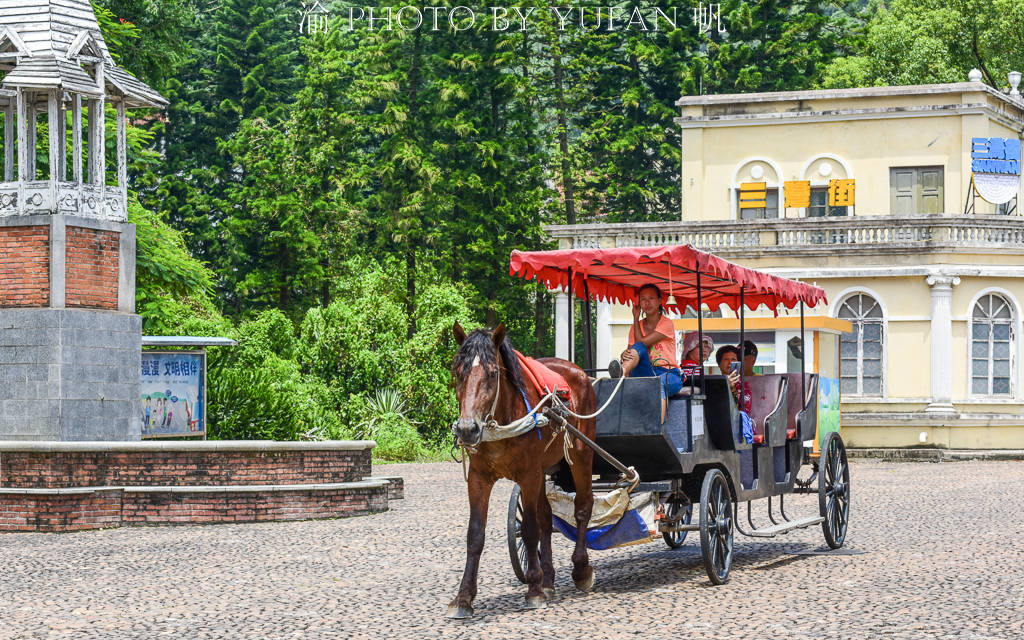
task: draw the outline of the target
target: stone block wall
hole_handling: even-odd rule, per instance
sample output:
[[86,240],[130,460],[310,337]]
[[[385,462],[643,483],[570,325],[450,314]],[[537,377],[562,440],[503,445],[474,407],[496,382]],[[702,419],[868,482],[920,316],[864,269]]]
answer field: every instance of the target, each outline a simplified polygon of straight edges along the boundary
[[40,307],[47,306],[49,302],[49,225],[44,225],[0,227],[0,307]]
[[118,308],[119,252],[119,233],[115,231],[67,226],[65,238],[65,306],[114,310]]
[[138,440],[141,434],[139,383],[141,364],[141,318],[134,315],[86,310],[41,308],[37,309],[0,309],[0,434],[7,440]]

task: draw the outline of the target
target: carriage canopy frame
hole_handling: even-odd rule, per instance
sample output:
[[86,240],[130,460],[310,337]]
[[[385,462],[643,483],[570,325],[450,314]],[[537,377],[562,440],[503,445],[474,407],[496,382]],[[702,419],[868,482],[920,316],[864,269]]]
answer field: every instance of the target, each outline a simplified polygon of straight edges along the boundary
[[510,275],[528,279],[535,278],[550,289],[565,289],[572,280],[571,292],[580,299],[633,304],[643,284],[656,284],[666,298],[674,296],[676,304],[665,304],[669,310],[682,313],[689,307],[698,308],[702,303],[715,310],[723,303],[735,312],[742,304],[753,311],[763,303],[775,311],[779,305],[792,309],[801,303],[813,307],[827,300],[824,290],[815,286],[772,275],[738,265],[688,245],[602,249],[577,249],[546,251],[513,251],[510,260]]

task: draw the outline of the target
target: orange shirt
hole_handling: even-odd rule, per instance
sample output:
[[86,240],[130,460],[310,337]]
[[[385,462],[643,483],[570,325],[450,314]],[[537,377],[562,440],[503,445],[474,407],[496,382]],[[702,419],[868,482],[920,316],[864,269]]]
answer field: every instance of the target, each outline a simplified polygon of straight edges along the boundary
[[[650,357],[652,366],[659,367],[678,368],[676,352],[675,329],[672,320],[663,314],[654,330],[667,337],[649,348]],[[634,334],[634,326],[630,326],[628,341],[630,345],[635,344],[637,340]],[[643,324],[641,320],[640,325],[643,332]]]

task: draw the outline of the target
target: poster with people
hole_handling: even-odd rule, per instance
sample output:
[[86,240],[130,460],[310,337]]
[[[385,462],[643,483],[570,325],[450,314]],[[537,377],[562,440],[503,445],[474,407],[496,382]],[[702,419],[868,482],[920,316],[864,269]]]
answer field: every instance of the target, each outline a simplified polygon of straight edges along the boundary
[[201,436],[205,435],[205,399],[204,395],[205,365],[205,355],[200,352],[166,352],[148,351],[142,353],[141,376],[141,405],[142,437]]

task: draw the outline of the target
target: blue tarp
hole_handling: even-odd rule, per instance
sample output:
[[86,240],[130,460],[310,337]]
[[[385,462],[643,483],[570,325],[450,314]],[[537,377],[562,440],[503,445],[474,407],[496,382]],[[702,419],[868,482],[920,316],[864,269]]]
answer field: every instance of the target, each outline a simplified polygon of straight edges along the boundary
[[[625,544],[651,538],[647,525],[635,509],[628,509],[617,523],[600,527],[588,528],[586,535],[588,548],[594,550],[604,550]],[[553,515],[553,526],[571,540],[575,541],[577,534],[576,527]]]

